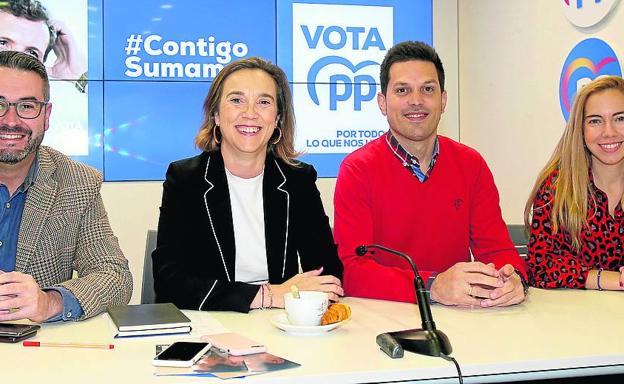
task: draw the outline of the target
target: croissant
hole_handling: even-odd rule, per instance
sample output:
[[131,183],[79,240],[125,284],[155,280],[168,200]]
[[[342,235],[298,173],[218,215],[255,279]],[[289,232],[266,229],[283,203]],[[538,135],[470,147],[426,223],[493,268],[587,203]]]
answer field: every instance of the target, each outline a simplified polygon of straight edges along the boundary
[[334,303],[329,306],[327,310],[322,317],[321,321],[321,325],[326,325],[331,324],[345,320],[349,319],[351,315],[351,308],[347,304],[339,303]]

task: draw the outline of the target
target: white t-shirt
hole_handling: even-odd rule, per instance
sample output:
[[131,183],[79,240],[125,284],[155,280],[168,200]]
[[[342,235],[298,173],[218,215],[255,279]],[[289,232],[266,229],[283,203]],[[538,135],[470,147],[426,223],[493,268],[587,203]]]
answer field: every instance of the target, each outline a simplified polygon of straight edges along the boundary
[[255,283],[263,283],[268,281],[268,267],[265,242],[265,234],[263,200],[263,173],[252,178],[241,178],[232,174],[226,169],[227,178],[231,203],[233,224],[236,249],[235,260],[235,269],[236,281]]

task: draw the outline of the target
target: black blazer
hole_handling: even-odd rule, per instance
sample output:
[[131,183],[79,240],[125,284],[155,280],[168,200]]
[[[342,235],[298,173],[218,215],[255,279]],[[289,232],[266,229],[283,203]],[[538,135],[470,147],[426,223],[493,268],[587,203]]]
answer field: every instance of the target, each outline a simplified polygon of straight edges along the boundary
[[[158,229],[157,247],[152,254],[156,302],[174,302],[179,308],[199,310],[233,310],[247,313],[259,287],[255,285],[236,281],[235,268],[235,242],[230,200],[223,159],[220,151],[211,151],[170,164],[165,180]],[[300,260],[303,272],[324,266],[323,273],[333,275],[342,280],[343,267],[338,257],[329,222],[323,208],[319,192],[315,184],[316,172],[312,166],[302,163],[300,167],[292,167],[270,154],[266,156],[263,183],[263,195],[266,253],[270,283],[278,285],[298,273]]]

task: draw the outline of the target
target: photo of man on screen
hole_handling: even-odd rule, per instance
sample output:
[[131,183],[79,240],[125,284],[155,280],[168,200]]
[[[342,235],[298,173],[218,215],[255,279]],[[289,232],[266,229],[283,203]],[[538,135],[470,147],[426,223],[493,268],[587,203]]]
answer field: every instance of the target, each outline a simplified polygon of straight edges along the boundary
[[50,122],[52,129],[46,139],[46,143],[60,149],[64,154],[72,156],[88,156],[88,100],[86,94],[88,63],[86,53],[86,36],[81,36],[81,42],[71,31],[66,22],[52,18],[52,13],[48,8],[55,8],[57,12],[76,24],[76,20],[87,24],[86,0],[61,1],[55,0],[48,0],[46,5],[37,0],[0,0],[0,50],[10,50],[24,52],[37,58],[45,64],[55,97],[70,101],[58,110],[57,117]]

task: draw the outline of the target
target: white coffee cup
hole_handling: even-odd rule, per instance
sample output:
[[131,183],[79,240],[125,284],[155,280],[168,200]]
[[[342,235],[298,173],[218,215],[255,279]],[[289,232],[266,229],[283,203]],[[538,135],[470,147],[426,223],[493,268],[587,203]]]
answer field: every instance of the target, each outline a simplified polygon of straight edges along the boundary
[[328,305],[328,294],[324,292],[310,291],[299,291],[300,298],[295,298],[292,293],[285,293],[284,298],[285,308],[288,320],[292,325],[309,326],[316,326],[320,325],[322,316],[326,312]]

